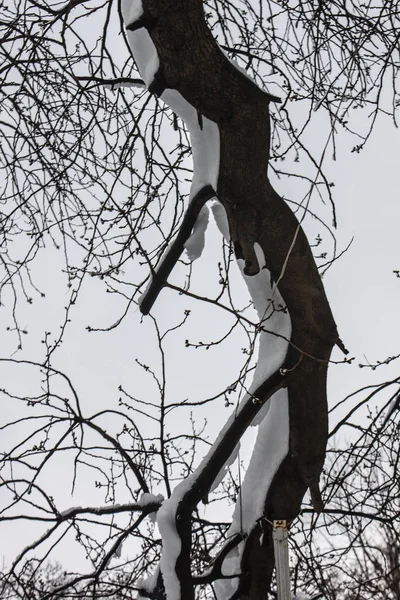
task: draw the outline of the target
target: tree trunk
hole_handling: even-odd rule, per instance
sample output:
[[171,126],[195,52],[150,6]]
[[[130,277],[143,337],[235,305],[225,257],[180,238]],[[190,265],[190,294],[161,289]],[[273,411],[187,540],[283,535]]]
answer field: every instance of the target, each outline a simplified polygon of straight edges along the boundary
[[[308,241],[293,212],[271,186],[267,174],[270,151],[270,128],[269,105],[272,98],[232,65],[219,48],[205,22],[202,0],[143,0],[144,21],[159,55],[160,67],[151,89],[159,94],[166,88],[175,89],[204,116],[218,124],[220,135],[220,167],[217,194],[227,213],[231,237],[237,256],[245,260],[245,274],[254,275],[260,270],[253,246],[257,242],[263,250],[267,266],[291,316],[292,330],[288,355],[284,365],[292,371],[288,385],[290,428],[290,451],[277,473],[266,498],[265,515],[268,520],[283,519],[290,521],[298,515],[306,489],[310,488],[315,508],[321,507],[318,483],[324,461],[328,428],[327,418],[326,379],[328,363],[333,346],[338,340],[337,330]],[[269,588],[274,565],[271,528],[265,520],[263,542],[260,546],[260,530],[254,531],[247,541],[243,559],[239,598],[255,600],[264,599]]]

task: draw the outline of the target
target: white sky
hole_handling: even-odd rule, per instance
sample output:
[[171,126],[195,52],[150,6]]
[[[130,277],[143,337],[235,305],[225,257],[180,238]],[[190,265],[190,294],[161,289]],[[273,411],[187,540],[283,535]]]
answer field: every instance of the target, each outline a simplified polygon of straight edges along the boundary
[[[372,362],[398,353],[400,281],[392,272],[400,267],[398,225],[400,221],[400,204],[397,197],[400,175],[397,165],[399,134],[388,122],[382,119],[365,151],[358,155],[338,152],[339,159],[330,166],[331,179],[336,182],[335,196],[338,219],[338,233],[339,247],[344,248],[354,235],[354,241],[350,249],[327,273],[324,282],[342,339],[355,358],[353,366],[346,365],[332,366],[329,371],[329,402],[334,404],[348,393],[368,383],[382,381],[396,375],[396,365],[384,366],[375,372],[357,367],[358,362],[365,362],[364,355]],[[73,321],[62,348],[56,356],[54,365],[63,369],[74,383],[84,406],[91,410],[110,407],[116,404],[119,384],[129,391],[150,398],[154,392],[149,386],[149,381],[134,364],[135,357],[153,364],[156,341],[148,318],[141,320],[138,310],[130,315],[119,329],[106,333],[89,333],[84,329],[88,323],[94,326],[112,322],[114,297],[103,293],[101,283],[91,278],[83,291],[79,303],[72,314]],[[243,360],[239,340],[237,344],[225,344],[222,354],[217,350],[197,350],[174,346],[168,361],[171,401],[178,401],[185,398],[200,399],[210,394],[215,387],[235,377]],[[49,297],[26,307],[26,320],[30,333],[25,339],[26,345],[22,355],[35,360],[38,346],[33,337],[44,330],[55,331],[61,315],[65,292],[59,272],[60,266],[54,253],[49,253],[47,264],[41,264],[41,276]],[[192,341],[211,340],[217,329],[224,330],[224,318],[211,307],[207,307],[198,323],[195,312],[182,338],[190,334]],[[207,234],[205,253],[195,267],[201,273],[200,280],[206,286],[217,278],[215,254],[220,243],[220,235],[212,225]],[[12,523],[5,526],[1,551],[10,556],[29,540],[33,528]],[[163,290],[154,311],[171,323],[189,302],[169,290]],[[82,483],[74,500],[65,495],[59,499],[60,510],[79,504],[103,504],[91,483]],[[218,418],[213,407],[209,420],[210,441],[231,410],[222,408],[221,400]],[[48,473],[56,485],[70,484],[71,472],[63,473],[59,468]],[[8,374],[18,388],[31,386],[31,380],[17,381],[8,367]],[[6,335],[1,340],[1,355],[5,356],[10,350]],[[280,191],[294,198],[294,189],[285,190],[282,181]],[[343,358],[337,349],[333,357],[339,360]],[[172,278],[179,279],[179,265]],[[244,447],[241,459],[247,455]]]
[[[350,153],[351,141],[339,139],[338,159],[335,163],[327,161],[326,168],[335,185],[334,194],[337,210],[339,251],[354,237],[354,241],[348,252],[327,272],[324,282],[341,338],[355,359],[353,365],[331,366],[329,373],[329,400],[332,405],[359,387],[396,376],[396,364],[385,366],[374,372],[356,367],[360,362],[381,360],[399,353],[400,321],[398,310],[400,295],[400,281],[392,272],[400,268],[399,241],[400,205],[397,196],[400,185],[400,170],[398,164],[400,134],[389,120],[381,117],[365,150],[359,154]],[[155,389],[133,361],[137,357],[147,364],[156,364],[160,357],[155,353],[156,341],[150,318],[142,318],[137,310],[128,316],[121,327],[108,333],[88,333],[85,327],[111,324],[118,315],[115,306],[119,299],[105,292],[102,283],[92,278],[85,283],[80,299],[71,316],[72,323],[53,363],[71,377],[86,410],[93,411],[117,406],[118,385],[147,399],[154,398]],[[211,307],[198,308],[194,301],[195,309],[183,331],[178,345],[175,338],[171,343],[167,360],[169,400],[174,403],[185,398],[201,400],[231,382],[236,377],[244,359],[240,336],[216,349],[204,350],[184,349],[184,339],[207,342],[215,337],[218,330],[225,333],[229,318]],[[42,334],[46,329],[55,335],[61,321],[66,295],[59,256],[50,250],[42,258],[36,274],[47,294],[46,298],[27,305],[22,314],[29,330],[23,351],[13,357],[39,360],[43,357]],[[74,498],[68,496],[71,480],[71,471],[63,460],[47,473],[55,494],[59,491],[59,510],[78,504],[102,504],[104,500],[94,489],[92,481],[82,480]],[[217,287],[218,274],[216,261],[222,237],[212,224],[206,235],[206,251],[194,268],[197,273],[197,291],[212,286]],[[189,302],[170,290],[163,290],[154,311],[165,325],[175,323]],[[10,557],[28,542],[35,526],[5,524],[5,532],[0,537],[0,552]],[[28,394],[33,380],[31,373],[22,377],[9,366],[0,365],[3,380]],[[208,417],[210,442],[230,412],[221,402],[210,413],[205,409],[202,414]],[[278,192],[288,197],[299,200],[294,182],[282,180],[277,185]],[[12,334],[7,333],[0,339],[0,356],[8,356],[13,347]],[[69,567],[80,568],[82,557],[62,555],[61,559]],[[182,271],[177,265],[171,280],[182,282]],[[313,204],[313,210],[320,211],[329,219],[329,209]],[[246,295],[245,285],[238,278],[239,294]],[[188,423],[172,423],[172,430],[186,427]],[[2,331],[8,322],[1,311],[0,315]],[[314,129],[315,145],[319,143],[319,131]],[[343,360],[340,351],[336,349],[333,358]],[[8,404],[4,409],[13,413],[14,408]],[[7,445],[11,441],[6,434],[4,441]],[[245,446],[242,455],[244,459],[248,450]]]

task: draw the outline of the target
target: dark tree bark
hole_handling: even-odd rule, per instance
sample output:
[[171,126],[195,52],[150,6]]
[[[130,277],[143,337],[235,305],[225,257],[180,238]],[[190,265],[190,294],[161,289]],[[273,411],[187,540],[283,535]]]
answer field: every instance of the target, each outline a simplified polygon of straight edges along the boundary
[[[274,561],[270,527],[267,520],[282,519],[290,521],[298,515],[304,494],[309,487],[316,510],[322,506],[318,483],[324,461],[328,430],[326,390],[326,377],[330,354],[335,343],[340,343],[336,327],[308,241],[296,217],[269,182],[267,172],[270,150],[270,128],[269,105],[272,97],[235,68],[222,53],[206,24],[201,0],[143,0],[145,16],[143,23],[148,29],[160,59],[160,68],[150,90],[160,95],[165,88],[175,89],[203,115],[219,126],[221,150],[217,196],[227,212],[232,243],[245,261],[245,274],[254,275],[260,270],[253,246],[257,242],[263,250],[267,266],[285,302],[291,318],[292,332],[288,353],[284,365],[290,375],[287,380],[290,423],[290,451],[278,471],[266,498],[263,543],[260,547],[260,530],[254,531],[246,542],[238,598],[257,600],[264,598],[270,585]],[[183,598],[194,597],[190,587],[190,562],[186,557],[186,567],[178,566],[181,577]],[[182,507],[180,523],[177,527],[185,547],[190,547],[190,531],[183,530],[193,506]]]

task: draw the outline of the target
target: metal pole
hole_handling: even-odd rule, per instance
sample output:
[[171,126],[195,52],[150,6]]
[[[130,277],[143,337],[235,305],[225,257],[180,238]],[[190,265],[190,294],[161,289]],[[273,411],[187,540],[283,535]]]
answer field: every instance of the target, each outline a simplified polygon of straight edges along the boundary
[[274,520],[273,523],[273,534],[272,534],[274,546],[275,564],[277,587],[277,596],[278,600],[292,600],[290,585],[289,556],[288,547],[288,535],[287,520]]

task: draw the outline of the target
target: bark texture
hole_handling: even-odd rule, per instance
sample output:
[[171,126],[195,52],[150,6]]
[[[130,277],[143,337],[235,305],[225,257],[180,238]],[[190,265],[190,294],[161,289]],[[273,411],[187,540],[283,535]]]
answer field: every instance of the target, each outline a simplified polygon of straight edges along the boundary
[[[321,505],[318,482],[324,461],[328,428],[327,418],[326,379],[329,358],[333,347],[338,340],[337,330],[308,241],[294,214],[272,187],[267,176],[270,146],[269,96],[231,65],[219,48],[205,22],[202,0],[143,0],[147,27],[159,55],[160,68],[151,91],[161,94],[164,88],[175,89],[203,115],[217,123],[220,131],[221,154],[217,196],[227,212],[232,241],[245,260],[245,271],[248,275],[257,274],[259,267],[253,248],[256,241],[263,249],[267,266],[286,304],[292,323],[292,334],[285,366],[290,372],[287,382],[289,397],[290,435],[290,451],[277,473],[265,502],[265,515],[268,520],[283,519],[290,521],[298,515],[305,490],[309,487],[317,510]],[[260,546],[260,528],[248,537],[243,558],[241,582],[237,598],[255,600],[264,599],[270,585],[274,561],[270,527],[265,520],[263,542]],[[190,551],[190,530],[184,531],[193,506],[204,494],[204,490],[199,491],[181,511],[177,525],[185,549]],[[177,566],[182,584],[182,598],[193,598],[189,559],[182,558]]]

